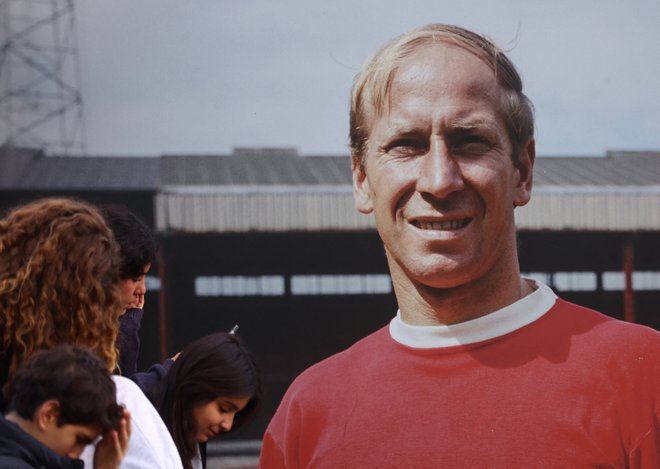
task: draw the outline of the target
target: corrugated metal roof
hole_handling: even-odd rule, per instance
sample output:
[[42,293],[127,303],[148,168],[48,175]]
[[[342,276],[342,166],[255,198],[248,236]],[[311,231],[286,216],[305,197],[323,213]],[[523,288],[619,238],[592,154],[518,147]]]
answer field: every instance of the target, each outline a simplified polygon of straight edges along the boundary
[[545,157],[537,158],[535,166],[534,182],[536,186],[635,186],[660,185],[660,152],[611,152],[605,157]]
[[276,232],[287,231],[311,231],[356,230],[370,229],[374,227],[373,216],[365,216],[355,210],[351,187],[332,188],[298,191],[287,188],[274,186],[272,190],[241,191],[181,192],[159,192],[156,201],[156,213],[157,229],[194,232],[237,232],[260,231]]
[[[298,157],[290,152],[271,151],[260,154],[240,154],[217,161],[202,159],[195,160],[198,172],[183,178],[175,171],[174,160],[163,178],[172,185],[164,184],[156,200],[158,228],[199,232],[224,231],[347,230],[375,228],[373,216],[366,217],[356,212],[352,198],[350,161],[347,156],[315,158]],[[538,230],[561,230],[565,229],[634,231],[639,230],[660,230],[660,152],[616,152],[604,157],[541,157],[536,160],[532,203],[515,211],[519,229]],[[189,165],[184,158],[175,162],[182,167]],[[222,170],[211,170],[211,165],[223,166]],[[252,170],[262,170],[257,177]],[[204,174],[204,168],[212,174]]]
[[36,150],[20,148],[16,148],[5,146],[0,146],[0,188],[12,188],[20,178],[27,168],[31,167],[36,159],[43,157],[43,152]]
[[560,192],[539,190],[534,192],[530,202],[525,206],[516,209],[516,224],[519,229],[534,230],[573,230],[596,231],[660,231],[660,187],[653,192],[647,191],[570,191]]
[[[46,156],[39,152],[5,152],[0,163],[0,187],[28,189],[60,188],[81,189],[152,190],[157,193],[156,204],[157,227],[162,230],[211,231],[368,229],[373,227],[373,219],[357,213],[353,207],[349,155],[315,157],[298,155],[294,148],[254,149],[242,148],[229,155],[220,156],[168,155],[159,158],[67,157]],[[516,210],[519,228],[526,229],[660,230],[660,151],[654,152],[611,152],[605,157],[540,157],[536,159],[532,203]]]
[[[231,155],[168,155],[160,157],[73,157],[45,156],[41,151],[0,148],[0,186],[8,188],[97,188],[158,190],[162,186],[307,186],[352,184],[349,155],[319,156],[301,156],[293,149],[282,148],[260,149],[239,148]],[[552,186],[568,187],[601,186],[645,186],[660,185],[660,151],[654,152],[611,152],[605,157],[538,157],[535,166],[535,187]]]
[[11,180],[3,180],[2,187],[9,189],[39,190],[48,189],[101,190],[146,190],[157,191],[160,186],[160,159],[149,157],[110,157],[46,156],[42,153],[35,153],[26,165],[25,158],[11,160],[13,170]]
[[222,186],[259,185],[306,185],[349,184],[351,180],[350,162],[347,156],[310,157],[299,156],[294,150],[278,149],[250,150],[245,149],[234,152],[232,156],[163,156],[162,161],[162,186],[181,185],[204,185],[209,186],[218,185]]
[[[229,156],[163,156],[162,161],[162,186],[203,185],[207,186],[276,185],[326,185],[351,184],[350,160],[348,155],[322,156],[300,156],[292,149],[242,149]],[[537,157],[535,167],[535,186],[633,186],[660,185],[660,152],[611,152],[605,157]]]

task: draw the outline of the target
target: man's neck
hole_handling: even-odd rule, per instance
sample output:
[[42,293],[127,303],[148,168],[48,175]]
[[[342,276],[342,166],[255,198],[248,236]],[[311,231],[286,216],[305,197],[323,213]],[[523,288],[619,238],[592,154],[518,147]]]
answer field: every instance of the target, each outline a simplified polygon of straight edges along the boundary
[[478,318],[496,311],[515,302],[531,293],[535,289],[532,285],[521,277],[517,269],[505,276],[489,274],[474,281],[451,288],[436,288],[420,283],[412,281],[407,277],[399,278],[393,274],[394,288],[403,321],[412,325],[448,325],[455,324]]

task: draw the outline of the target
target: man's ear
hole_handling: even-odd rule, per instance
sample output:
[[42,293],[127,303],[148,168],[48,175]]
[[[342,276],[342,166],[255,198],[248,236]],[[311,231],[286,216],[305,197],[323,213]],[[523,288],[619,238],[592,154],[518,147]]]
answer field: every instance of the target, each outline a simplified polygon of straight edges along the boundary
[[352,169],[353,191],[355,206],[358,211],[364,214],[370,214],[373,210],[373,204],[371,198],[371,193],[368,179],[365,170],[364,163],[361,156],[354,153],[352,153]]
[[533,170],[535,159],[535,140],[531,138],[521,151],[515,163],[517,178],[515,182],[514,193],[514,206],[523,206],[527,204],[531,198],[532,187],[533,183]]
[[35,413],[35,422],[42,431],[44,431],[55,426],[59,426],[60,406],[59,402],[55,399],[51,399],[42,403],[37,409]]

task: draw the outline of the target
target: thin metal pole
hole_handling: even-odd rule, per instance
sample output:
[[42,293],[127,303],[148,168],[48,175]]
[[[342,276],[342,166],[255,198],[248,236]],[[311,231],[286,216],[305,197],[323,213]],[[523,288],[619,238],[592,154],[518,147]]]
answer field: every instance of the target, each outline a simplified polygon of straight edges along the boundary
[[161,362],[169,357],[168,351],[167,328],[166,282],[166,274],[165,257],[162,253],[163,246],[161,245],[159,248],[157,255],[158,263],[158,275],[160,280],[159,301],[159,331],[160,353],[160,358]]
[[625,285],[623,297],[624,320],[630,322],[636,322],[635,299],[635,295],[633,287],[634,257],[634,243],[632,238],[628,238],[624,241],[623,248],[623,268],[625,280]]

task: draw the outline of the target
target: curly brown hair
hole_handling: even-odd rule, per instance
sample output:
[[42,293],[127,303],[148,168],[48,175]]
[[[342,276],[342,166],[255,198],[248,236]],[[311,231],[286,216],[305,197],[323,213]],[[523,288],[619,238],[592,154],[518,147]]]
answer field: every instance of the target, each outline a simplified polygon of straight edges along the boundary
[[111,232],[98,210],[88,203],[66,198],[50,198],[38,200],[15,208],[0,222],[0,326],[3,350],[10,360],[8,374],[12,376],[17,366],[39,349],[47,349],[62,343],[87,346],[98,354],[112,371],[116,367],[117,359],[116,341],[119,327],[118,319],[121,309],[117,287],[119,264],[119,250]]

